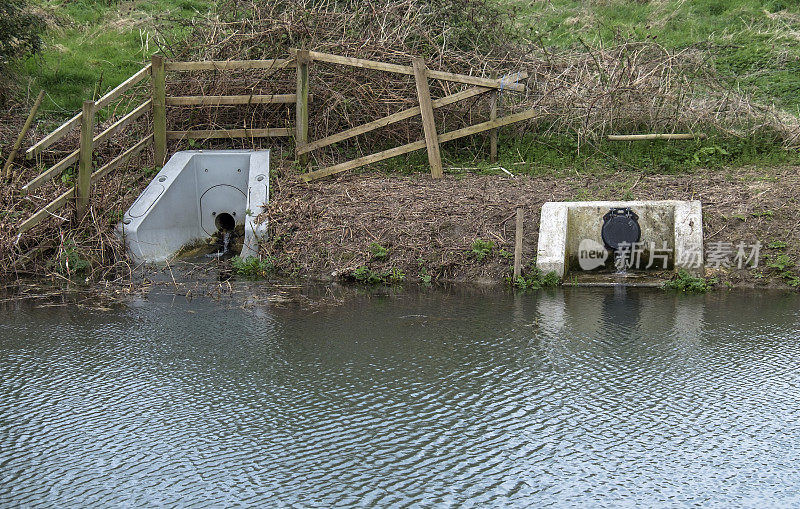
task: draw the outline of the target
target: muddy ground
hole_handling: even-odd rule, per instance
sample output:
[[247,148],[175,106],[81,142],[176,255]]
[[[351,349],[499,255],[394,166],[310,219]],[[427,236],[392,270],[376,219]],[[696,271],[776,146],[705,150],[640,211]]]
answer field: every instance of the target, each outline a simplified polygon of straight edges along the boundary
[[[776,168],[739,168],[687,175],[649,175],[624,171],[601,176],[547,176],[447,175],[439,181],[424,175],[390,176],[366,173],[304,184],[288,177],[274,180],[268,214],[271,241],[262,247],[263,254],[274,258],[281,273],[325,280],[348,278],[363,265],[378,273],[399,269],[408,281],[419,280],[427,274],[440,281],[491,283],[504,281],[510,273],[515,230],[515,208],[520,205],[525,211],[524,259],[527,264],[535,258],[541,205],[546,201],[698,199],[703,203],[705,242],[752,243],[759,240],[763,245],[759,269],[706,269],[706,276],[718,278],[721,284],[746,287],[788,286],[789,274],[799,274],[794,262],[800,259],[800,207],[800,174],[797,167]],[[495,244],[492,254],[480,261],[471,251],[475,239],[490,240]],[[766,267],[776,260],[781,254],[790,264],[785,270]],[[375,243],[389,250],[384,258],[374,257],[370,246]]]

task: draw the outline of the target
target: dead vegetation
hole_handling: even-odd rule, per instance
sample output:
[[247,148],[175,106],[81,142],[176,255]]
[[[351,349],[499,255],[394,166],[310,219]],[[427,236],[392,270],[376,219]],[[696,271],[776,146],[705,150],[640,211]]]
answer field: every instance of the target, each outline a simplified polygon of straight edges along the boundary
[[[569,133],[590,144],[610,133],[711,131],[733,136],[768,133],[786,145],[796,145],[800,126],[797,119],[721,86],[707,69],[704,53],[696,50],[670,51],[654,42],[645,43],[620,40],[616,45],[600,48],[585,46],[572,51],[556,50],[527,41],[513,20],[514,12],[481,0],[382,0],[378,2],[336,2],[332,0],[288,0],[277,2],[236,2],[227,4],[226,14],[205,22],[195,22],[190,42],[172,56],[179,59],[285,58],[291,48],[305,48],[342,55],[408,65],[413,56],[424,56],[431,69],[489,77],[527,70],[526,94],[503,93],[503,110],[508,113],[534,107],[541,113],[517,130],[541,133]],[[312,95],[310,139],[319,139],[417,104],[413,77],[316,62],[310,74]],[[171,92],[186,95],[257,94],[286,93],[294,90],[294,75],[290,72],[245,71],[174,76]],[[236,126],[283,127],[292,124],[292,108],[249,106],[199,110],[185,108],[172,117],[177,126],[207,129]],[[418,120],[399,123],[313,153],[319,164],[330,164],[350,156],[373,152],[379,147],[408,143],[421,138],[421,124]],[[489,114],[486,95],[437,110],[437,125],[440,132],[461,128]],[[439,97],[456,92],[457,85],[433,81],[432,96]]]

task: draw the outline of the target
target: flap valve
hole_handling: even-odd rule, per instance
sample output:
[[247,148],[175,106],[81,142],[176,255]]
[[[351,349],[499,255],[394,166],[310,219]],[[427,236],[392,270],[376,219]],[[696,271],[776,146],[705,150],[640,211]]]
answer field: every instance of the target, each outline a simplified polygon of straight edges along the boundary
[[604,220],[601,232],[602,239],[605,245],[609,250],[616,251],[621,244],[625,243],[629,247],[638,242],[641,236],[641,231],[638,221],[638,216],[629,208],[611,208],[603,217]]

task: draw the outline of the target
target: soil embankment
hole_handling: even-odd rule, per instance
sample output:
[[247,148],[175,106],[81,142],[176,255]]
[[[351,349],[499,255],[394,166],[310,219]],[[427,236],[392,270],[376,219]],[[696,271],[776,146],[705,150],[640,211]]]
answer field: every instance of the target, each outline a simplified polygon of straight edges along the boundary
[[[702,200],[706,249],[713,242],[763,244],[758,269],[707,268],[707,276],[717,277],[720,282],[736,286],[787,286],[787,270],[796,276],[795,260],[800,259],[800,207],[800,176],[796,167],[786,167],[777,169],[741,168],[692,175],[651,175],[621,172],[602,176],[514,177],[471,175],[449,175],[438,181],[425,176],[382,176],[362,174],[307,185],[284,180],[275,181],[268,215],[271,239],[263,248],[263,254],[273,257],[281,272],[325,280],[348,277],[361,266],[383,274],[397,269],[411,282],[430,274],[435,281],[501,282],[510,274],[515,230],[515,207],[523,206],[525,213],[524,261],[528,263],[535,258],[541,204],[547,201],[662,199]],[[480,260],[471,247],[477,239],[494,242],[492,252]],[[788,266],[781,270],[767,266],[780,258]],[[375,244],[389,251],[375,253]]]

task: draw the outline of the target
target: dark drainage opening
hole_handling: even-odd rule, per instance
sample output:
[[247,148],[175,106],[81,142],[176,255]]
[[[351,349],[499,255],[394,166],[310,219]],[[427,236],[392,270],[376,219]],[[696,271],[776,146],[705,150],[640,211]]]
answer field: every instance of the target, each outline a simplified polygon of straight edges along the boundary
[[622,246],[627,246],[629,251],[632,246],[640,241],[641,235],[641,231],[638,221],[638,216],[629,208],[612,208],[604,215],[601,236],[606,248],[612,251],[616,251]]
[[228,213],[224,212],[216,215],[215,220],[215,225],[218,230],[223,231],[233,231],[236,225],[234,217]]

